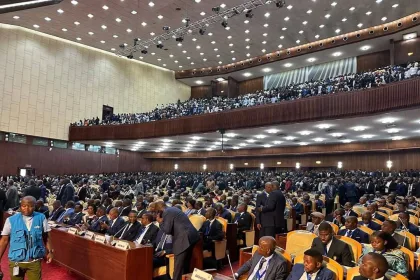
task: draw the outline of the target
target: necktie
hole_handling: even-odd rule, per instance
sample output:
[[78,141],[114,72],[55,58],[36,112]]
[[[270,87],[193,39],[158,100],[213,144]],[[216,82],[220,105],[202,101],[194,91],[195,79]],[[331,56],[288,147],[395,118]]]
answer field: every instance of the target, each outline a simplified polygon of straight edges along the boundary
[[307,273],[306,272],[307,276],[307,280],[311,280],[311,274]]
[[208,235],[210,231],[211,223],[209,223],[206,229],[205,235],[207,236]]
[[121,235],[120,236],[121,239],[124,235],[124,234],[126,231],[127,230],[131,227],[131,223],[125,226],[123,231]]
[[265,258],[261,258],[258,269],[255,274],[252,280],[258,280],[264,276],[265,274],[265,270],[262,275],[259,272],[262,268],[264,264],[266,261],[266,259]]
[[351,237],[353,232],[353,230],[348,230],[346,234],[347,237]]
[[328,252],[327,247],[327,245],[324,245],[324,254],[322,255],[327,256]]

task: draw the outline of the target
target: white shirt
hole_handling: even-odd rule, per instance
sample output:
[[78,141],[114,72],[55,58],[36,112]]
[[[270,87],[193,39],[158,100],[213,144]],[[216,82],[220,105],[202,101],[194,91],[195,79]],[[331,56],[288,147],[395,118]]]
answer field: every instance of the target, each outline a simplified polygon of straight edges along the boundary
[[326,245],[327,253],[328,253],[331,246],[332,242],[333,239],[331,239],[329,243]]
[[[311,278],[310,278],[311,280],[315,280],[317,275],[319,271],[319,269],[317,272],[310,274]],[[305,280],[309,279],[307,277],[307,274],[304,270],[304,272],[299,280]]]
[[132,224],[133,223],[129,223],[129,224],[125,226],[123,232],[121,233],[120,238],[123,237],[124,233],[131,228]]
[[[269,262],[273,256],[274,255],[272,255],[264,259],[267,261],[263,264],[259,272],[261,274],[267,271]],[[256,265],[254,269],[250,275],[247,279],[249,280],[253,279],[257,272],[261,261],[265,257],[262,257],[258,263]],[[260,280],[264,280],[267,274],[265,273],[260,279]]]
[[142,241],[144,236],[146,233],[151,224],[152,223],[148,224],[145,228],[142,233],[136,241],[136,243],[141,244]]

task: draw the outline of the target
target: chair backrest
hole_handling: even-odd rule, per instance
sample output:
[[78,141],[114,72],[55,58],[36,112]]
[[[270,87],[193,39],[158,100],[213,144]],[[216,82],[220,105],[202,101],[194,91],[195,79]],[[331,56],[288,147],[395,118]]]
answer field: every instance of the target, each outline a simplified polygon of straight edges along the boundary
[[255,223],[256,217],[253,213],[250,213],[252,221],[251,223],[251,227],[250,230],[254,230]]
[[369,236],[373,234],[374,231],[371,229],[365,226],[361,225],[359,225],[358,228],[369,235]]
[[[415,225],[416,226],[420,225],[419,224],[419,220],[416,216],[412,215],[409,215],[409,222]],[[395,221],[399,220],[398,219],[398,215],[400,214],[394,214],[390,216],[389,215],[389,219]]]
[[411,249],[414,250],[415,250],[416,246],[416,236],[411,233],[407,231],[398,231],[400,232],[395,232],[395,234],[398,234],[406,237],[407,238]]
[[228,224],[227,220],[221,217],[216,217],[217,220],[222,224],[224,233],[225,233],[225,235],[226,237],[227,225]]
[[252,213],[255,209],[255,207],[254,206],[250,206],[250,204],[247,208],[247,212]]
[[379,215],[385,218],[386,221],[389,217],[389,215],[379,211],[377,211],[375,215]]
[[[283,257],[283,258],[286,262],[287,266],[287,271],[290,272],[292,267],[292,256],[286,251],[280,247],[277,246],[275,250],[276,254],[277,254]],[[259,246],[257,245],[253,245],[252,248],[252,256],[257,251]]]
[[400,274],[393,272],[388,271],[386,275],[386,277],[390,280],[407,280],[409,279],[404,276]]
[[301,254],[312,246],[313,239],[317,237],[316,235],[310,232],[297,230],[298,231],[292,231],[287,233],[286,251],[289,253],[293,256],[299,255]]
[[359,271],[359,267],[352,267],[354,268],[347,269],[346,274],[347,272],[346,280],[353,280],[353,278],[360,275]]
[[382,226],[383,222],[377,219],[373,218],[372,217],[372,222],[373,222],[381,226]]
[[226,209],[230,212],[231,216],[231,221],[233,222],[235,218],[236,212],[233,211],[229,209]]
[[365,212],[367,211],[367,208],[362,206],[355,206],[351,209],[353,209],[353,211],[357,213],[359,217]]
[[[323,263],[324,267],[325,267],[334,273],[335,277],[334,276],[334,280],[343,280],[344,276],[344,270],[342,266],[338,263],[332,259],[329,258],[325,256],[323,256]],[[304,256],[305,255],[301,254],[297,256],[296,256],[294,260],[294,264],[299,263],[303,263]]]
[[414,276],[415,266],[415,257],[413,251],[410,250],[404,247],[400,247],[400,249],[405,255],[407,263],[408,269],[409,274],[410,278]]
[[194,214],[189,216],[189,219],[195,228],[196,230],[200,230],[202,226],[206,219],[204,216],[198,214]]
[[331,227],[332,227],[335,234],[337,234],[339,230],[339,229],[338,225],[334,224],[335,223],[330,222]]
[[394,211],[386,207],[380,207],[377,209],[385,211],[388,215],[389,216],[391,216],[393,212]]
[[336,238],[348,244],[352,252],[353,256],[353,261],[356,263],[358,263],[360,257],[362,252],[362,245],[357,241],[349,237],[343,236],[336,236]]

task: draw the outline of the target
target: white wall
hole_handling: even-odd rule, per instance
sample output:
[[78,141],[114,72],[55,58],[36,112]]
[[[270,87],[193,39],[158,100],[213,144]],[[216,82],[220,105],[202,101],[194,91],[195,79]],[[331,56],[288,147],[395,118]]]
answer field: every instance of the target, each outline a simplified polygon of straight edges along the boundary
[[158,104],[165,104],[188,99],[191,94],[191,87],[175,80],[174,72],[150,65],[121,58],[103,51],[95,49],[23,28],[0,24],[0,130],[10,132],[60,139],[68,139],[68,132],[69,124],[78,120],[102,115],[102,105],[108,105],[114,107],[114,113],[146,112],[153,109]]

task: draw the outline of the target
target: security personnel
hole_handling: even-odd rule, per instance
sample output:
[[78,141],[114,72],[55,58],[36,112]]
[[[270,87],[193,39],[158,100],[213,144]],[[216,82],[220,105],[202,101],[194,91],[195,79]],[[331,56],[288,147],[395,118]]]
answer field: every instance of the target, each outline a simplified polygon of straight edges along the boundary
[[[2,233],[2,237],[0,241],[0,260],[10,242],[9,254],[8,255],[11,280],[23,280],[26,274],[28,280],[41,280],[41,259],[47,254],[47,263],[51,262],[53,258],[53,251],[50,239],[50,229],[48,225],[47,220],[42,213],[34,212],[36,200],[31,196],[26,196],[21,201],[20,208],[20,212],[6,219]],[[45,234],[46,240],[46,248],[44,247],[43,238],[43,234]]]

